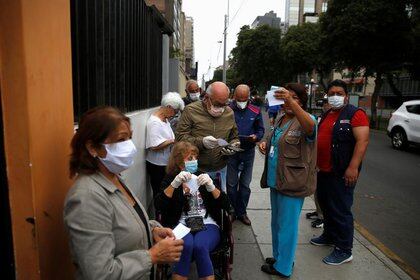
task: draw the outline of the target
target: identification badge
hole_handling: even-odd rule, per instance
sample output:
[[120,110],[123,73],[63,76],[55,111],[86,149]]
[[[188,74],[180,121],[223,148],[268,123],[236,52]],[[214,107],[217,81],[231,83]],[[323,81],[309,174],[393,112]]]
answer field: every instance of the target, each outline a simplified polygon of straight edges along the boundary
[[350,120],[346,119],[348,120],[345,119],[344,120],[340,120],[340,123],[343,124],[350,124]]
[[271,158],[274,156],[274,146],[271,146],[270,148],[269,155]]

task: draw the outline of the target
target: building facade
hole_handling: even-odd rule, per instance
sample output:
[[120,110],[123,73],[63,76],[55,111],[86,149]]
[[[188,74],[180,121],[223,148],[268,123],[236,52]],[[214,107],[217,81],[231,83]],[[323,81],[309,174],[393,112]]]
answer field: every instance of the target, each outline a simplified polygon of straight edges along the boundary
[[299,25],[305,22],[318,22],[319,14],[327,10],[328,0],[286,0],[285,15],[285,23],[286,29],[294,25]]
[[281,18],[276,16],[278,15],[277,14],[273,12],[275,11],[271,11],[262,16],[257,16],[253,23],[251,24],[251,28],[255,28],[259,26],[266,25],[271,26],[269,27],[280,29],[281,27]]
[[190,77],[193,73],[192,69],[194,68],[195,57],[194,56],[194,21],[192,17],[186,17],[184,29],[185,30],[184,35],[185,33],[184,41],[185,39],[185,51],[184,55],[185,59],[185,68],[186,72]]

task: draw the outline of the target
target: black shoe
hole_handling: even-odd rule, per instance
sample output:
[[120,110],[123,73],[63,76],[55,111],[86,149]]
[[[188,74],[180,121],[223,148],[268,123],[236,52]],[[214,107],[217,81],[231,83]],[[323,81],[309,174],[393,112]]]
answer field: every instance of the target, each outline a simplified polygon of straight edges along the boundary
[[269,257],[265,259],[265,263],[270,265],[274,265],[274,264],[276,261],[276,259],[272,257]]
[[289,276],[284,275],[276,270],[273,266],[274,265],[269,264],[265,264],[261,266],[261,271],[262,271],[268,274],[273,275],[279,276],[279,277],[287,279],[291,277]]
[[250,226],[251,224],[251,222],[247,215],[246,214],[244,215],[243,216],[238,218],[243,224]]
[[314,228],[323,228],[323,223],[324,223],[322,219],[317,219],[315,220],[311,223],[311,226]]
[[316,211],[314,212],[306,213],[306,218],[308,219],[312,219],[316,217],[318,217],[318,213]]

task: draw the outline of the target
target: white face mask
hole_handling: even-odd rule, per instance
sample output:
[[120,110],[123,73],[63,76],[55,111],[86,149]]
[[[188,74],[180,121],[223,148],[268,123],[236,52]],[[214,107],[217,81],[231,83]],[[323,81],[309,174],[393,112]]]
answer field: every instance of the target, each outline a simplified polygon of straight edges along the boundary
[[200,94],[199,92],[195,93],[189,93],[189,96],[192,101],[196,101],[199,100]]
[[237,105],[240,109],[245,109],[248,103],[248,101],[242,102],[236,101]]
[[114,143],[110,144],[103,144],[107,152],[106,158],[98,158],[111,173],[118,174],[132,166],[134,162],[134,155],[136,154],[137,150],[132,140],[126,140],[128,141]]
[[225,111],[225,107],[216,107],[212,105],[211,106],[209,112],[213,117],[220,117],[224,112]]
[[328,97],[328,102],[331,106],[334,109],[338,109],[344,106],[344,101],[345,97],[344,96],[340,96],[334,95]]

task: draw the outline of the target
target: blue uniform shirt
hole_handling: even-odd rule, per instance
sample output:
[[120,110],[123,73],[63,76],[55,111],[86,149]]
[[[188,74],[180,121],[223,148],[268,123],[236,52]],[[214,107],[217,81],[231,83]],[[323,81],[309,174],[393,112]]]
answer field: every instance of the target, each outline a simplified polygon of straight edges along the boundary
[[257,138],[257,142],[261,140],[264,135],[264,125],[260,108],[249,103],[245,109],[240,109],[237,105],[235,100],[230,105],[230,106],[234,112],[234,114],[242,149],[247,150],[255,148],[255,143],[248,140],[246,136],[250,135],[255,134]]

